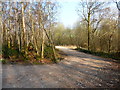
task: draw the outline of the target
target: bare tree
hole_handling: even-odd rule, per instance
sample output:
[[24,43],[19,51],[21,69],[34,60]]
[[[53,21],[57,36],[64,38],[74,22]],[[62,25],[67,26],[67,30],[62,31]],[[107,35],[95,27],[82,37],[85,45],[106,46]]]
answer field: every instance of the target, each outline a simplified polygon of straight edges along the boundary
[[119,40],[120,36],[120,0],[119,2],[115,2],[118,9],[118,52],[120,52],[120,38]]
[[[34,54],[34,57],[39,56],[43,59],[43,58],[47,58],[44,55],[45,52],[44,51],[47,46],[48,40],[50,44],[49,48],[50,47],[53,51],[52,53],[56,62],[56,55],[55,48],[51,33],[52,33],[52,31],[51,27],[55,25],[54,24],[55,20],[53,19],[55,14],[56,14],[56,7],[57,7],[55,2],[52,2],[48,0],[42,0],[39,2],[35,2],[31,3],[25,2],[3,2],[1,8],[2,6],[1,11],[2,11],[0,19],[1,19],[0,23],[1,29],[2,27],[1,32],[3,36],[3,46],[7,46],[8,47],[4,49],[10,48],[9,49],[19,50],[19,53],[23,53],[24,55],[22,56],[28,57],[30,53],[32,53]],[[5,53],[9,51],[7,50],[6,50]],[[34,50],[31,52],[30,51],[30,50]]]
[[[98,2],[95,0],[91,0],[87,1],[84,1],[80,2],[80,8],[82,5],[82,12],[81,9],[78,9],[77,11],[79,15],[82,15],[83,21],[84,19],[87,23],[88,39],[88,50],[90,50],[90,35],[92,31],[91,28],[92,30],[91,26],[92,28],[91,24],[92,22],[93,24],[93,22],[91,18],[91,17],[98,12],[100,12],[102,9],[103,4],[104,6],[104,2]],[[96,26],[93,31],[96,31],[97,28],[101,20],[101,19],[96,22],[94,22],[95,23],[97,23]]]

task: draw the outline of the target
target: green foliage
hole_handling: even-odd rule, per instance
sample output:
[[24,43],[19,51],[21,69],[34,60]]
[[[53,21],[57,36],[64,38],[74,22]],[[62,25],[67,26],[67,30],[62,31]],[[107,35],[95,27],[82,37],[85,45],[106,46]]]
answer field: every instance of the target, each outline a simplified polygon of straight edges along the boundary
[[37,59],[35,60],[40,60],[41,58],[40,54],[39,57],[37,54],[35,58]]
[[24,50],[23,52],[18,53],[20,54],[20,57],[21,55],[24,59],[22,60],[28,60],[28,56],[25,52]]
[[74,49],[85,53],[92,54],[98,56],[100,56],[106,58],[110,58],[118,60],[120,60],[120,54],[114,53],[110,53],[98,52],[89,51],[84,49],[78,48]]
[[54,57],[52,47],[48,46],[45,46],[44,53],[44,57],[48,59],[48,58],[52,60],[54,59]]
[[12,48],[8,48],[8,46],[6,45],[2,47],[2,50],[3,58],[5,58],[5,60],[2,60],[3,65],[4,64],[11,63],[15,63],[13,64],[17,63],[15,64],[19,63],[17,64],[21,63],[26,64],[24,63],[29,64],[42,64],[41,61],[42,60],[43,60],[44,63],[51,63],[55,61],[55,60],[52,48],[53,47],[49,46],[46,45],[44,49],[44,59],[42,59],[41,60],[41,56],[36,53],[36,49],[35,51],[32,45],[29,46],[32,46],[27,48],[29,49],[23,49],[23,47],[21,51],[20,51],[17,49],[13,47]]
[[74,42],[74,38],[75,36],[74,31],[70,28],[65,28],[64,25],[58,24],[58,25],[55,29],[54,34],[53,38],[54,36],[54,41],[56,45],[69,45],[76,44]]
[[19,52],[18,49],[10,48],[6,47],[8,46],[7,45],[3,46],[2,50],[2,53],[4,57],[5,58],[9,58],[11,56],[17,56],[18,57],[19,56]]
[[8,62],[4,59],[1,60],[2,64],[6,64]]
[[38,62],[34,62],[31,64],[38,65],[43,65],[43,63]]

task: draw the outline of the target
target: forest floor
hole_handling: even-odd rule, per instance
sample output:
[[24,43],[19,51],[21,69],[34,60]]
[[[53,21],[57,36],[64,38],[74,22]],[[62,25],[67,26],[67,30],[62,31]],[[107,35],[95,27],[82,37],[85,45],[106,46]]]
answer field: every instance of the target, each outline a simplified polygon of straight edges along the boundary
[[87,54],[73,50],[67,47],[65,47],[57,46],[56,48],[64,52],[64,58],[63,60],[56,64],[42,65],[2,65],[2,87],[5,88],[101,88],[99,87],[106,88],[111,88],[115,87],[120,88],[120,63],[118,63],[114,62],[114,60],[102,58],[97,56],[92,56],[94,55]]

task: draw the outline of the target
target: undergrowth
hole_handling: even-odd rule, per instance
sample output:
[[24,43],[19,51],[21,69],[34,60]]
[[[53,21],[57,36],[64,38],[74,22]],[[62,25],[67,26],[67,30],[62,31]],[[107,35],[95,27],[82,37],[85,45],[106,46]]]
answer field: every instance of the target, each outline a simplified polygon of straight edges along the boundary
[[[53,51],[51,47],[49,46],[45,46],[44,51],[44,59],[41,59],[41,54],[37,55],[36,51],[34,49],[32,50],[28,50],[26,55],[25,53],[26,52],[22,50],[20,53],[19,49],[15,48],[8,48],[7,46],[3,46],[2,51],[2,57],[5,59],[1,60],[3,64],[8,64],[8,63],[12,64],[16,63],[14,64],[41,64],[39,65],[43,64],[47,64],[54,63],[55,60],[54,59]],[[58,50],[55,51],[57,51],[56,54],[59,60],[59,57]]]
[[106,58],[111,58],[117,60],[119,60],[120,62],[120,53],[111,53],[99,52],[95,52],[87,50],[81,48],[78,48],[74,49],[85,53],[86,53],[94,55],[99,56]]

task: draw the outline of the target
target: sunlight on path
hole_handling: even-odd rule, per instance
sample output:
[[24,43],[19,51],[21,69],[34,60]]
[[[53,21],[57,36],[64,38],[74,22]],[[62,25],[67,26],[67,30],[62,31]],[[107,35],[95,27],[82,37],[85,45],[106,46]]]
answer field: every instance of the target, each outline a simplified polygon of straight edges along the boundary
[[76,51],[66,47],[56,46],[56,48],[62,51],[67,54],[63,60],[57,64],[41,65],[3,65],[3,88],[15,88],[13,87],[20,88],[108,88],[119,87],[120,85],[120,72],[119,67],[120,69],[120,64],[113,62],[109,62],[109,60],[98,57],[92,55],[79,52]]
[[74,49],[78,47],[75,46],[54,46],[59,49],[59,48],[68,49]]

